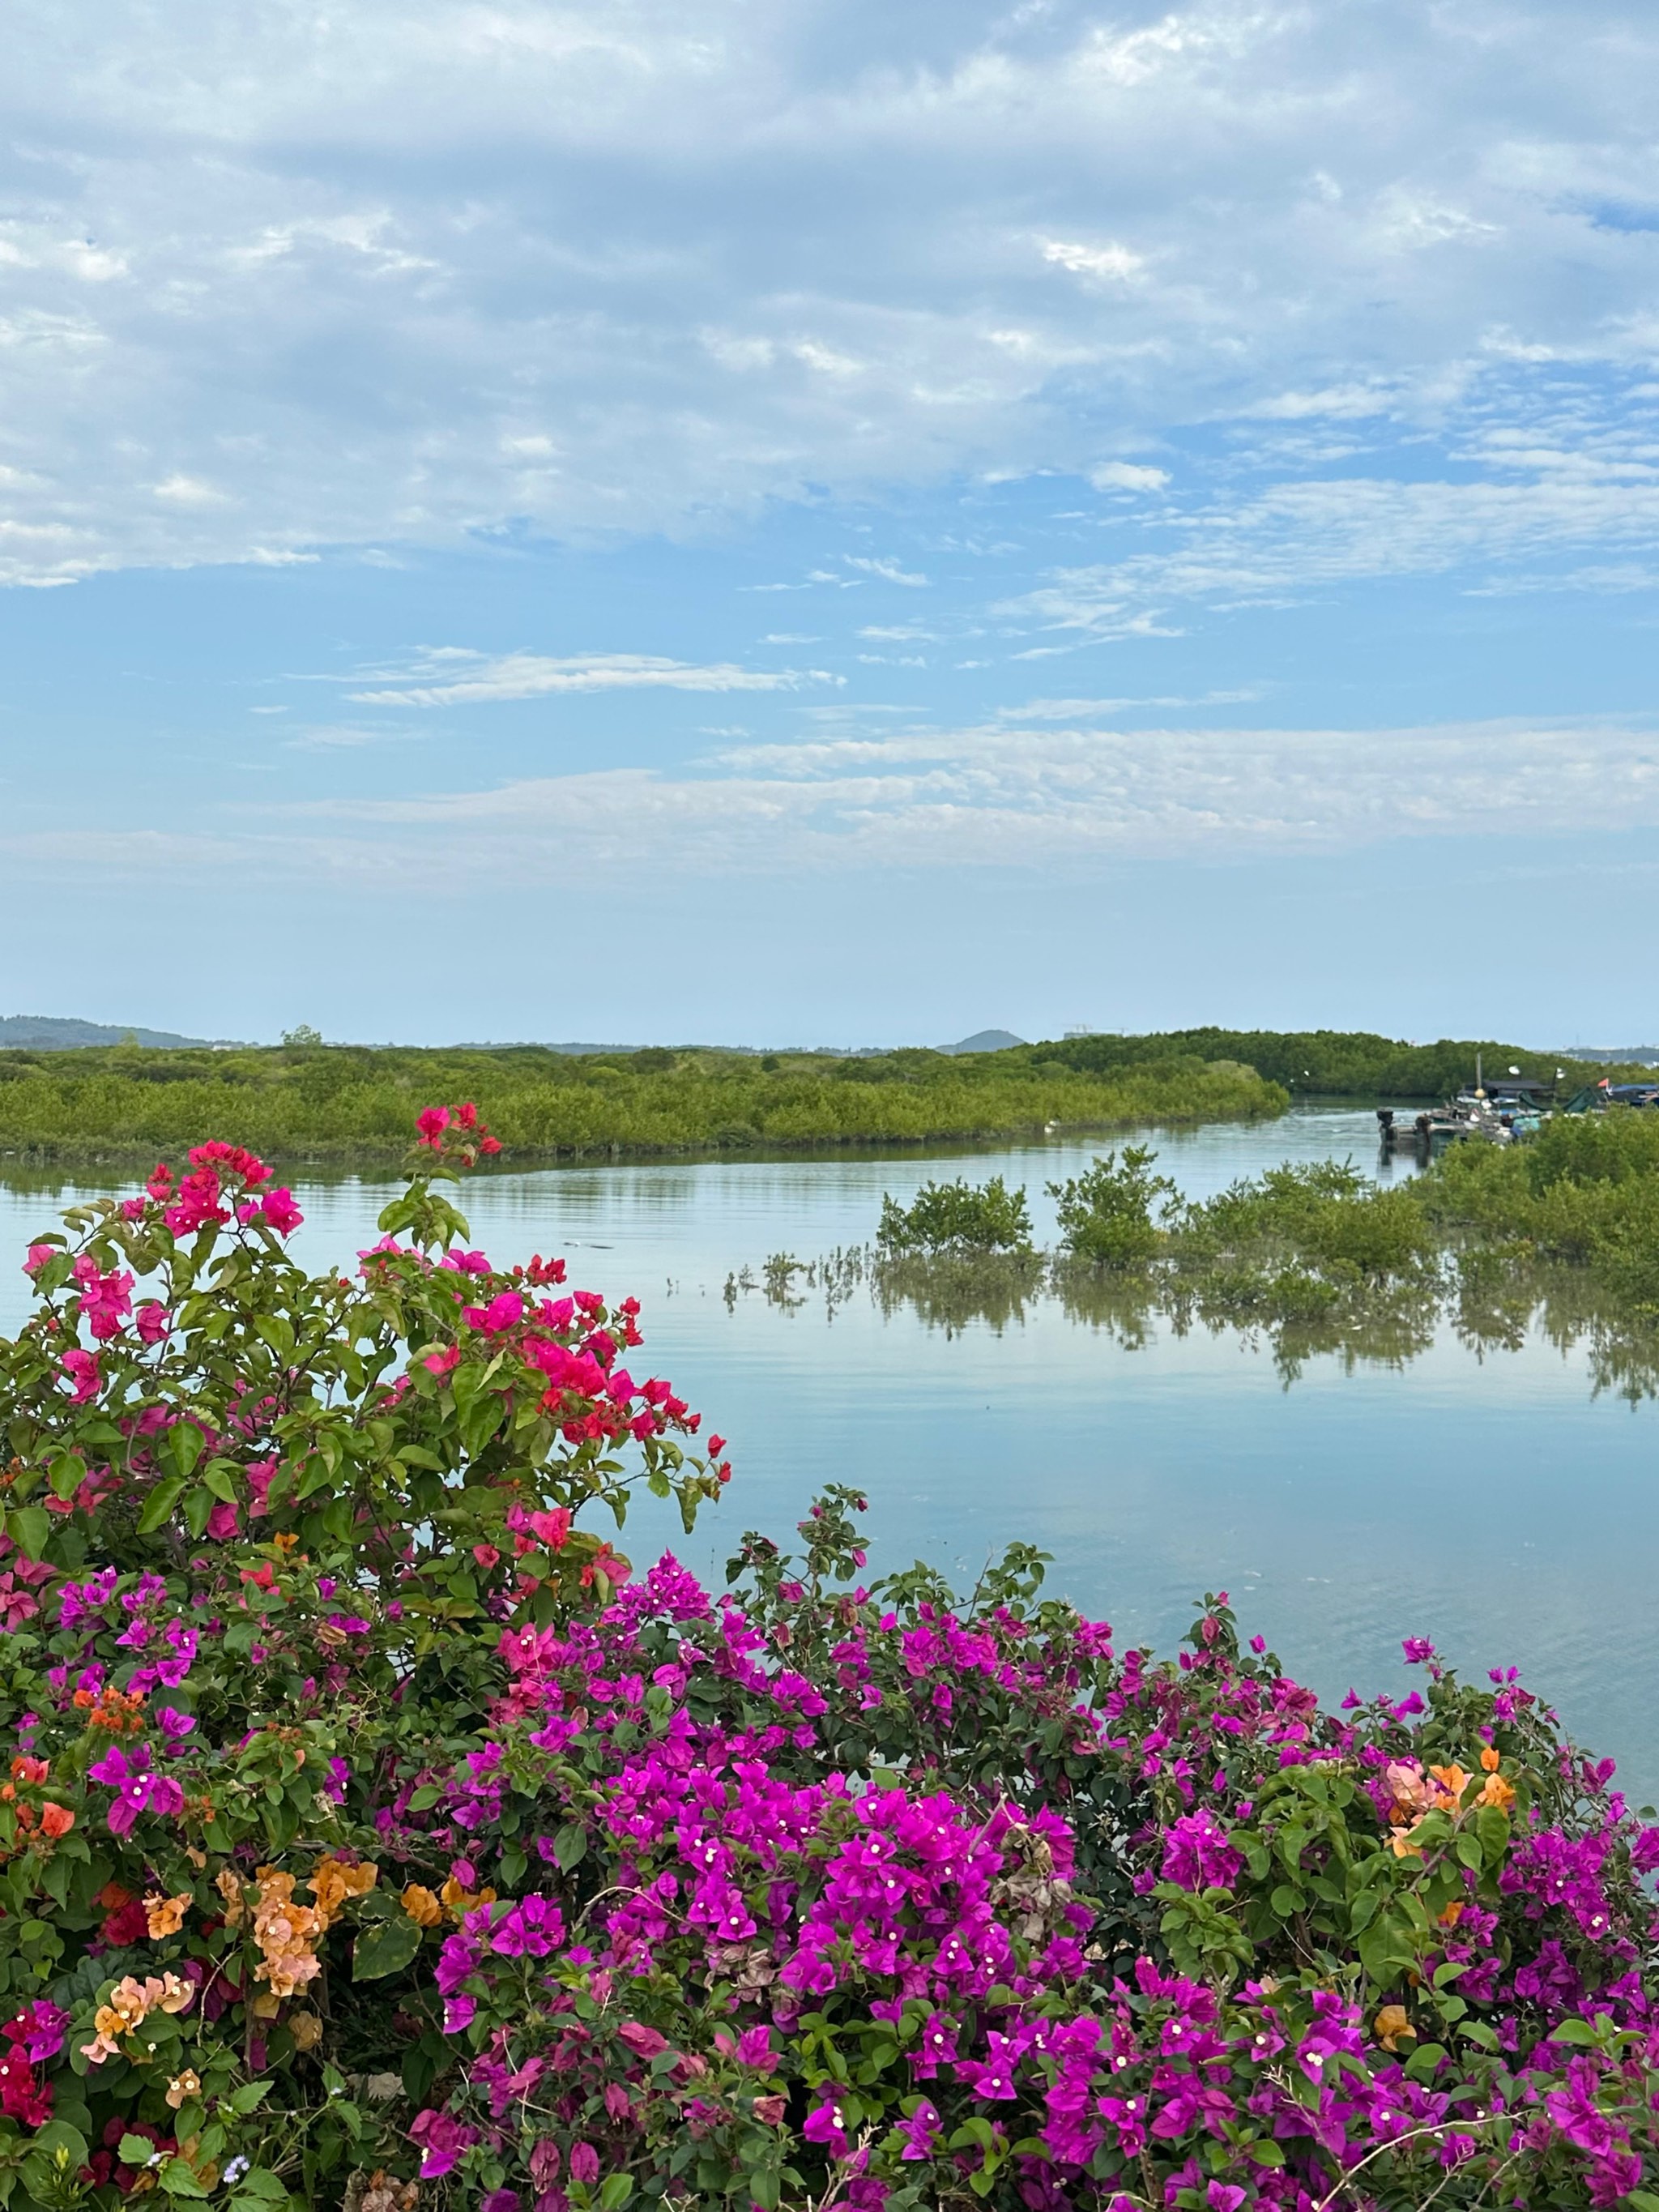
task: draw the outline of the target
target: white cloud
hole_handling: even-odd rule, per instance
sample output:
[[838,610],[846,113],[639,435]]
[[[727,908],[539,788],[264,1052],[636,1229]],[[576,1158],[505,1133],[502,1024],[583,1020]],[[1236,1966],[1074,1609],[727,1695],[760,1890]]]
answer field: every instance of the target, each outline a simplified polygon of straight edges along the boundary
[[6,94],[23,151],[1,234],[0,413],[9,495],[0,580],[64,581],[112,567],[283,557],[327,544],[454,544],[503,524],[568,538],[698,530],[777,500],[864,495],[902,484],[1089,470],[1106,438],[1136,451],[1194,422],[1336,419],[1438,436],[1455,408],[1570,365],[1652,372],[1655,237],[1597,215],[1655,202],[1650,118],[1636,92],[1659,63],[1659,19],[1614,0],[1482,0],[1474,15],[1427,0],[1316,9],[1206,0],[1140,25],[969,0],[948,12],[812,0],[769,12],[743,0],[341,0],[324,11],[294,0],[69,0],[8,22]]
[[227,495],[209,483],[181,473],[176,473],[153,486],[155,497],[185,507],[199,508],[220,507],[228,503]]
[[1196,508],[1183,518],[1182,542],[1173,550],[1133,556],[1121,562],[1055,569],[1038,589],[1004,603],[1000,611],[1012,620],[1108,636],[1121,635],[1181,603],[1283,605],[1356,581],[1397,575],[1445,574],[1466,563],[1507,564],[1532,589],[1556,577],[1564,553],[1659,547],[1659,483],[1587,467],[1554,469],[1522,483],[1431,481],[1410,483],[1364,477],[1281,484],[1235,507]]
[[[827,672],[758,671],[728,663],[698,665],[654,656],[619,654],[557,658],[519,653],[489,659],[462,648],[440,648],[399,678],[347,694],[356,703],[430,707],[485,702],[516,701],[561,694],[665,689],[699,692],[792,690],[804,684],[836,681]],[[459,659],[475,664],[461,673],[443,673]],[[441,682],[419,680],[432,675],[444,675]]]
[[696,772],[625,767],[470,788],[258,809],[257,828],[241,829],[223,808],[218,826],[178,833],[107,830],[0,835],[0,851],[21,866],[60,865],[71,855],[115,870],[167,866],[406,883],[426,882],[439,853],[446,883],[544,881],[550,852],[567,875],[619,880],[639,875],[758,874],[879,866],[994,868],[1170,858],[1217,861],[1349,850],[1391,840],[1478,836],[1547,836],[1659,827],[1659,728],[1607,722],[1506,721],[1370,730],[1008,728],[836,732],[797,744],[734,745]]
[[1090,482],[1100,490],[1154,491],[1164,489],[1170,482],[1169,472],[1154,466],[1113,461],[1098,465],[1089,471]]
[[1076,275],[1100,277],[1122,282],[1138,276],[1146,266],[1142,257],[1115,242],[1096,245],[1050,240],[1042,242],[1042,259]]
[[890,557],[844,556],[847,565],[885,580],[911,588],[927,588],[929,580],[924,573],[904,570],[896,561]]

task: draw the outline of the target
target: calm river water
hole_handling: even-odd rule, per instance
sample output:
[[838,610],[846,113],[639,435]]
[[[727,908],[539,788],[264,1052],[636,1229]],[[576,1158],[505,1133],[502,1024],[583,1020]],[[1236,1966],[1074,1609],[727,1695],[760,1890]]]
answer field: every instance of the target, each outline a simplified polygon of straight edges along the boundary
[[[999,1333],[982,1322],[949,1333],[856,1294],[828,1319],[821,1297],[786,1310],[755,1292],[727,1303],[727,1276],[782,1250],[806,1259],[872,1236],[884,1190],[907,1200],[928,1176],[1000,1172],[1028,1187],[1041,1243],[1053,1235],[1042,1182],[1079,1171],[1101,1146],[1064,1140],[1011,1149],[568,1167],[482,1179],[464,1194],[476,1240],[501,1264],[538,1250],[567,1255],[573,1285],[640,1296],[647,1343],[634,1371],[665,1373],[730,1441],[736,1474],[725,1501],[688,1540],[651,1501],[630,1516],[623,1544],[637,1560],[667,1545],[698,1571],[714,1574],[744,1527],[784,1536],[821,1484],[859,1485],[871,1498],[871,1571],[926,1557],[969,1579],[1008,1540],[1030,1539],[1054,1555],[1050,1586],[1114,1622],[1121,1637],[1171,1648],[1205,1589],[1228,1589],[1249,1631],[1261,1630],[1292,1670],[1328,1693],[1404,1688],[1399,1638],[1426,1633],[1466,1671],[1517,1664],[1585,1742],[1614,1756],[1637,1797],[1659,1796],[1659,1434],[1655,1407],[1594,1394],[1583,1352],[1559,1351],[1535,1332],[1517,1350],[1475,1357],[1447,1330],[1403,1367],[1316,1357],[1288,1386],[1265,1346],[1236,1332],[1176,1334],[1157,1320],[1137,1349],[1042,1301]],[[1370,1115],[1305,1109],[1269,1125],[1146,1133],[1185,1193],[1201,1197],[1286,1158],[1376,1159]],[[307,1218],[295,1248],[308,1263],[343,1259],[371,1242],[386,1188],[352,1178],[295,1188]],[[25,1310],[24,1244],[74,1193],[0,1186],[0,1332],[15,1328]]]

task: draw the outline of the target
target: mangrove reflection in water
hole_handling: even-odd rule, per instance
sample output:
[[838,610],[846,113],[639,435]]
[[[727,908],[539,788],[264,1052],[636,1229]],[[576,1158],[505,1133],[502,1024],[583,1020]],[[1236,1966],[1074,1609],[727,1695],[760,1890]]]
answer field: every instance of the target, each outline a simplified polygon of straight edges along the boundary
[[783,1253],[728,1275],[723,1295],[729,1310],[750,1295],[790,1314],[817,1304],[829,1323],[856,1297],[866,1295],[886,1322],[907,1315],[951,1339],[977,1325],[999,1336],[1032,1320],[1044,1303],[1127,1352],[1147,1348],[1160,1326],[1178,1340],[1195,1329],[1237,1334],[1267,1352],[1287,1388],[1317,1358],[1329,1358],[1350,1374],[1362,1365],[1400,1370],[1429,1350],[1445,1329],[1478,1361],[1498,1352],[1516,1353],[1534,1334],[1563,1355],[1583,1352],[1590,1395],[1615,1394],[1633,1405],[1659,1396],[1659,1328],[1613,1311],[1577,1271],[1545,1266],[1528,1257],[1481,1251],[1450,1255],[1437,1276],[1407,1283],[1335,1282],[1308,1269],[1110,1270],[1042,1251],[886,1255],[872,1246],[851,1246],[809,1261]]

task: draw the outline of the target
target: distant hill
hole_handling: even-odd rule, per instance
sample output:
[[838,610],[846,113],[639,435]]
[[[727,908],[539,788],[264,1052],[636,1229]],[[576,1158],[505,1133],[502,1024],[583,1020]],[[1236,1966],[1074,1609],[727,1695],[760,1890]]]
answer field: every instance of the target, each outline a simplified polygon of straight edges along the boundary
[[156,1048],[205,1045],[210,1040],[146,1029],[102,1024],[78,1019],[34,1015],[0,1016],[0,1046],[51,1051],[114,1046],[131,1037],[143,1047]]
[[944,1052],[951,1054],[974,1054],[998,1052],[1024,1045],[1027,1041],[1005,1030],[989,1029],[975,1034],[956,1043],[940,1048]]

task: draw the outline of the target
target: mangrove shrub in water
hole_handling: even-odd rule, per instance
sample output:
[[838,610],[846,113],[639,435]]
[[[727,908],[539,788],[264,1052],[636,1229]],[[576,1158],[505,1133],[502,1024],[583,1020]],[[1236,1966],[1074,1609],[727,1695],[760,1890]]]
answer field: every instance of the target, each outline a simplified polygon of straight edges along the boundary
[[1158,1154],[1149,1146],[1127,1146],[1120,1158],[1114,1152],[1097,1158],[1084,1176],[1045,1186],[1054,1200],[1063,1246],[1073,1257],[1110,1267],[1126,1267],[1145,1263],[1157,1253],[1163,1240],[1152,1212],[1156,1204],[1167,1214],[1177,1193],[1174,1180],[1151,1172]]
[[685,1522],[721,1492],[731,1463],[665,1379],[637,1376],[638,1307],[567,1285],[558,1261],[495,1265],[435,1186],[488,1141],[466,1107],[422,1114],[421,1169],[354,1268],[309,1277],[284,1252],[300,1214],[258,1158],[212,1144],[131,1199],[80,1207],[27,1255],[39,1310],[0,1358],[5,1782],[0,1791],[0,2198],[19,2212],[112,2208],[140,2194],[249,2212],[623,2212],[627,2206],[1147,2212],[1656,2204],[1659,2027],[1650,1875],[1659,1844],[1511,1672],[1463,1684],[1413,1635],[1420,1689],[1328,1711],[1212,1596],[1171,1664],[1042,1594],[1042,1559],[1018,1547],[964,1598],[923,1567],[868,1583],[853,1491],[820,1499],[792,1557],[751,1533],[712,1595],[666,1555],[643,1577],[580,1516],[599,1505],[620,1525],[635,1486],[678,1496]]
[[879,1251],[893,1257],[917,1253],[1024,1251],[1031,1248],[1031,1227],[1024,1187],[1010,1192],[1000,1174],[977,1187],[960,1177],[950,1182],[927,1182],[908,1208],[884,1194],[876,1242]]

